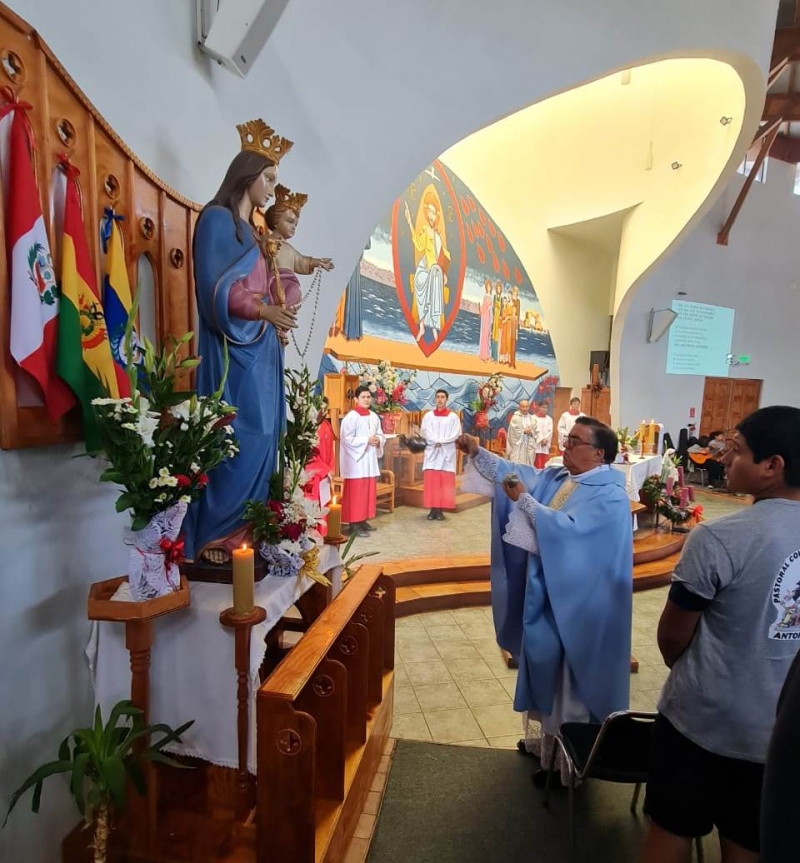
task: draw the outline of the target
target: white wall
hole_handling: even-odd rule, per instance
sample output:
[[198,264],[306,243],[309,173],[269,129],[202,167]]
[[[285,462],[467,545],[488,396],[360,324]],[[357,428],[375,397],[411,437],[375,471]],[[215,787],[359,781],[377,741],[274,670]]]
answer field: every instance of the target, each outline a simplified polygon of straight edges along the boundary
[[[288,186],[310,193],[298,247],[335,258],[341,281],[328,280],[308,363],[315,366],[342,288],[373,228],[397,194],[425,163],[471,132],[543,97],[655,55],[713,54],[736,65],[754,60],[765,70],[778,0],[674,0],[667,4],[653,0],[561,0],[497,0],[489,5],[481,0],[352,0],[348,4],[319,0],[292,0],[251,75],[244,83],[196,55],[193,0],[141,0],[135,3],[110,3],[99,0],[11,0],[12,7],[40,32],[66,68],[126,142],[169,184],[200,201],[211,197],[238,145],[234,124],[260,115],[297,144],[280,171]],[[50,756],[65,732],[88,719],[89,696],[82,653],[86,638],[85,597],[89,582],[122,572],[121,520],[113,514],[113,494],[95,484],[96,467],[59,450],[0,454],[0,550],[2,741],[0,805],[36,763]],[[56,779],[45,793],[43,813],[37,820],[17,812],[0,838],[0,860],[44,863],[59,860],[58,844],[74,818]]]
[[668,336],[653,344],[645,343],[650,309],[668,308],[678,291],[686,291],[686,300],[730,307],[736,309],[732,352],[752,356],[751,365],[730,368],[730,377],[763,379],[762,404],[800,404],[800,340],[797,329],[800,312],[800,197],[792,194],[795,166],[776,161],[769,161],[766,184],[754,183],[734,226],[727,247],[716,245],[716,235],[727,216],[744,180],[739,174],[719,201],[672,256],[644,280],[632,300],[622,327],[619,352],[611,360],[618,365],[620,403],[619,424],[632,426],[651,416],[663,420],[677,444],[677,430],[687,423],[691,406],[696,408],[699,425],[704,377],[665,374]]

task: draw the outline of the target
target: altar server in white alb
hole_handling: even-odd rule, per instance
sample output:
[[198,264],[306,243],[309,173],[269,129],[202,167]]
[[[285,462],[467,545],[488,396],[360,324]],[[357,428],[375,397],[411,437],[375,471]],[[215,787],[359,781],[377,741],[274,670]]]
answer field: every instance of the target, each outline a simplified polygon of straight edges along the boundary
[[376,516],[377,480],[380,474],[378,459],[383,455],[385,439],[378,416],[370,410],[372,398],[369,388],[363,385],[356,388],[354,408],[343,418],[340,427],[340,462],[341,474],[344,479],[342,510],[342,520],[350,525],[351,532],[361,536],[375,529],[367,520]]
[[429,508],[428,520],[444,520],[443,509],[455,510],[456,447],[455,443],[462,433],[461,423],[457,414],[447,408],[448,394],[444,389],[438,389],[435,394],[436,408],[424,415],[421,425],[421,435],[427,442],[423,464],[423,475],[424,485],[423,500],[424,506]]
[[518,464],[533,466],[536,453],[536,425],[534,417],[529,413],[529,401],[523,398],[518,405],[518,409],[513,415],[509,423],[507,444],[505,456],[508,460]]
[[567,439],[578,417],[585,416],[581,410],[581,400],[577,397],[573,397],[570,401],[569,409],[562,414],[559,420],[557,429],[558,433],[559,449],[563,457]]
[[549,460],[554,428],[552,419],[547,413],[547,405],[543,403],[537,404],[535,420],[536,428],[535,436],[536,440],[535,449],[537,449],[533,466],[538,469],[544,468]]

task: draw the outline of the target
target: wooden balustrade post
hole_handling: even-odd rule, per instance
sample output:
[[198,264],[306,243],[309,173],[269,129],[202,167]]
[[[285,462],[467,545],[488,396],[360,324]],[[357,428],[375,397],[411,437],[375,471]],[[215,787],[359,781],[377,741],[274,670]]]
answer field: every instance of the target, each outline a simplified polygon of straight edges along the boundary
[[234,629],[235,645],[235,666],[237,674],[237,724],[238,768],[237,772],[235,812],[237,820],[242,821],[246,820],[254,803],[254,783],[248,771],[249,737],[250,654],[251,634],[252,627],[266,619],[266,609],[257,605],[249,615],[235,615],[233,608],[228,608],[220,614],[221,625]]

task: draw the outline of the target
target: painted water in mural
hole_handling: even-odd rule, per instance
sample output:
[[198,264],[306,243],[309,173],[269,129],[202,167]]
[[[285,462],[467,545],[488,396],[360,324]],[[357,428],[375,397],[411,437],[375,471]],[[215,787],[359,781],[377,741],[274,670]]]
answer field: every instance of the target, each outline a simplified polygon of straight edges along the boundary
[[[478,357],[488,371],[510,371],[525,364],[538,367],[539,374],[557,374],[557,363],[542,307],[526,271],[509,241],[468,187],[440,161],[435,161],[412,182],[374,230],[347,292],[359,291],[361,332],[353,332],[345,324],[342,336],[364,336],[418,347],[421,356],[431,357],[438,351]],[[441,365],[450,368],[455,359],[449,356]]]
[[451,404],[464,410],[475,397],[479,380],[497,371],[505,375],[504,389],[493,417],[502,417],[523,398],[549,402],[558,383],[557,361],[540,302],[519,257],[489,213],[462,180],[439,159],[420,172],[373,231],[359,265],[349,281],[325,348],[330,352],[320,371],[337,371],[346,365],[352,370],[364,356],[384,358],[397,365],[421,370],[410,392],[411,409],[432,408],[435,389],[444,386],[451,394]]

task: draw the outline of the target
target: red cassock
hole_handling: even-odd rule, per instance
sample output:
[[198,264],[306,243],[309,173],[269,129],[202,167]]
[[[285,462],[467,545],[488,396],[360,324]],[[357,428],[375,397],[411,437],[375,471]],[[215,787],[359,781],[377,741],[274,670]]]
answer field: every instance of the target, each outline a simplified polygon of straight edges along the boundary
[[[385,440],[378,415],[357,405],[343,419],[340,425],[340,468],[344,482],[342,508],[342,521],[351,524],[362,522],[376,516],[377,481],[380,474],[379,459],[382,455]],[[377,437],[378,446],[373,446],[369,441]]]
[[424,482],[423,505],[430,509],[455,509],[456,487],[456,452],[455,441],[461,433],[461,426],[458,415],[446,408],[426,412],[421,424],[421,434],[428,442],[423,463],[423,478]]
[[342,509],[342,522],[350,524],[359,523],[375,517],[377,509],[376,505],[377,491],[377,477],[366,477],[362,478],[344,479]]
[[435,508],[451,510],[455,510],[456,484],[456,477],[454,472],[428,469],[424,471],[424,480],[423,503],[424,507],[431,509]]
[[[323,504],[320,495],[320,483],[331,475],[335,473],[334,433],[329,420],[323,420],[317,428],[317,454],[306,464],[306,470],[309,474],[309,481],[305,489],[305,494],[308,499],[314,500],[322,506],[327,506],[328,500]],[[318,529],[322,536],[327,535],[327,517],[318,524]]]

